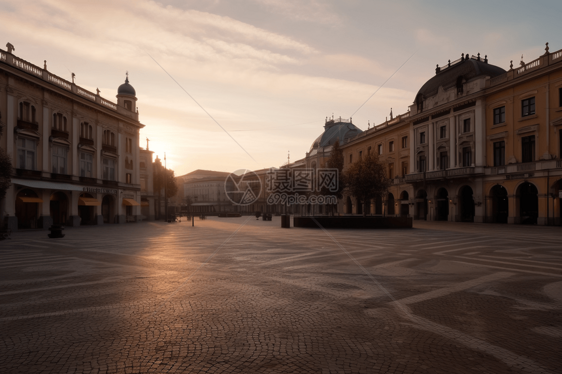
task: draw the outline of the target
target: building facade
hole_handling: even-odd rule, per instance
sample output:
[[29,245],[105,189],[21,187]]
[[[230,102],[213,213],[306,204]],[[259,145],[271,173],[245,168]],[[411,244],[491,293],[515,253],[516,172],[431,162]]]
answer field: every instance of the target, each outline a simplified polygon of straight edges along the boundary
[[144,125],[139,122],[136,93],[127,78],[117,91],[117,103],[112,102],[100,96],[100,92],[94,93],[74,84],[74,75],[70,82],[48,71],[46,61],[42,67],[30,63],[14,55],[12,45],[8,43],[8,51],[0,50],[0,107],[2,131],[0,137],[0,147],[4,148],[11,158],[14,169],[12,184],[6,195],[4,216],[10,229],[47,228],[53,223],[73,226],[89,224],[102,224],[132,222],[141,219],[141,197],[139,151],[139,131]]

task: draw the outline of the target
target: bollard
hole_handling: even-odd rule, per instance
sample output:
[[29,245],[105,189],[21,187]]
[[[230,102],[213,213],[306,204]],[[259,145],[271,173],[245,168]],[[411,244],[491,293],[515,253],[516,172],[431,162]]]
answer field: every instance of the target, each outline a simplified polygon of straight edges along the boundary
[[281,218],[281,227],[284,228],[290,228],[290,215],[282,215]]
[[65,228],[60,225],[53,225],[48,229],[52,232],[47,236],[50,238],[62,238],[66,235],[64,234],[62,234],[62,230]]

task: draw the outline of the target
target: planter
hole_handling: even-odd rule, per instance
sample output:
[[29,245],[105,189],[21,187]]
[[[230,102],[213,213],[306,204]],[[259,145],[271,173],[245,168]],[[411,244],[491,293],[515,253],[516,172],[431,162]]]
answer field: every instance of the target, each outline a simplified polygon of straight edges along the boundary
[[64,227],[60,225],[52,225],[49,229],[51,233],[49,234],[48,235],[49,238],[62,238],[66,235],[62,233],[62,230],[64,230]]

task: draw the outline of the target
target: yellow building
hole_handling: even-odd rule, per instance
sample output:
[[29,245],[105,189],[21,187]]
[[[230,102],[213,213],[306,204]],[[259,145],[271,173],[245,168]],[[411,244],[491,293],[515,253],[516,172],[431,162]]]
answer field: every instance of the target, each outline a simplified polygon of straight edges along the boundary
[[555,224],[561,224],[560,195],[562,184],[562,86],[562,50],[551,54],[547,46],[545,53],[537,59],[514,68],[489,80],[486,90],[486,132],[487,136],[486,151],[487,168],[484,186],[484,193],[486,197],[486,217],[488,222]]

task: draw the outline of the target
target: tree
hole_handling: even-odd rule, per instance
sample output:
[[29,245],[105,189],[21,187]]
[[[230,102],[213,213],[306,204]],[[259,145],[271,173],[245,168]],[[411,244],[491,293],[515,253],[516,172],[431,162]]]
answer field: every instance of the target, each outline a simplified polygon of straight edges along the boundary
[[165,167],[161,166],[155,169],[154,178],[154,187],[155,191],[160,191],[164,188],[164,184],[166,184],[165,195],[170,198],[176,195],[178,191],[178,187],[175,181],[175,174],[173,170],[164,168]]
[[[379,195],[382,197],[385,195],[390,185],[390,179],[387,178],[387,172],[385,167],[374,154],[370,154],[351,165],[345,173],[345,178],[349,192],[363,204]],[[363,215],[365,216],[365,209],[363,209]]]
[[11,160],[8,154],[0,147],[0,228],[4,228],[5,195],[7,191],[11,184],[11,180],[12,168]]
[[[331,192],[327,187],[322,187],[320,194],[326,196],[336,196],[338,200],[343,197],[342,193],[345,188],[345,180],[343,172],[344,163],[344,159],[343,152],[341,148],[338,139],[332,147],[332,150],[329,158],[326,163],[326,167],[336,169],[338,170],[338,187],[337,191]],[[330,211],[333,216],[334,206],[330,204]]]

